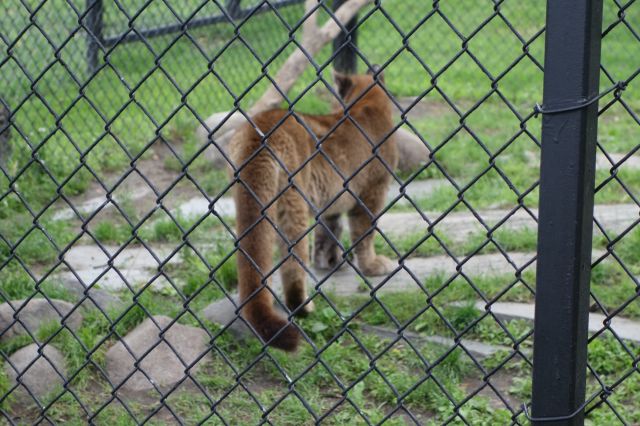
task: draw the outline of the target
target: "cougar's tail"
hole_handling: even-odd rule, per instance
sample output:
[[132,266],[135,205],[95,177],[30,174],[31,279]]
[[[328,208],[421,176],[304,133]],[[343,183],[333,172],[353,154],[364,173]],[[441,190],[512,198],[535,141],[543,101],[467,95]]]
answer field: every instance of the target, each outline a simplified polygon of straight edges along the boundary
[[[237,256],[239,291],[242,303],[249,298],[242,311],[242,315],[260,335],[264,342],[274,347],[288,351],[292,351],[296,349],[300,339],[300,334],[296,327],[276,311],[273,305],[273,296],[268,288],[264,277],[272,268],[273,251],[275,231],[272,225],[266,218],[266,212],[263,207],[272,201],[277,193],[278,175],[276,162],[267,151],[263,151],[252,159],[240,173],[241,182],[236,184],[234,195],[236,210],[237,234],[240,239],[239,244],[240,249]],[[242,164],[260,145],[259,139],[250,144],[256,149],[247,149],[247,155],[239,155]]]

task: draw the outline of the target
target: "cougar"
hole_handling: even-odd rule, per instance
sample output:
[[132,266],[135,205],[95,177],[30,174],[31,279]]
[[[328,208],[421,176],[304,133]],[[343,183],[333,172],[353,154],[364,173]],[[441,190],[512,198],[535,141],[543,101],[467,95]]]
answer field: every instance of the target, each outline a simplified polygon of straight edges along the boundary
[[[347,75],[335,73],[336,86],[345,106],[328,115],[291,115],[285,110],[276,109],[257,114],[251,121],[238,130],[231,143],[231,158],[239,168],[239,181],[234,187],[239,252],[237,258],[240,301],[245,303],[242,308],[242,315],[267,344],[288,351],[295,351],[300,339],[300,331],[274,308],[272,292],[266,286],[266,276],[272,270],[274,247],[277,241],[282,256],[289,256],[280,268],[286,305],[295,315],[305,315],[313,311],[313,302],[307,300],[306,273],[301,264],[309,265],[308,235],[312,219],[320,218],[321,223],[314,225],[336,229],[341,214],[346,212],[358,267],[365,275],[372,276],[387,274],[395,265],[389,258],[375,254],[372,229],[375,217],[383,207],[398,155],[396,145],[391,134],[393,130],[391,100],[381,85],[384,79],[377,70],[365,75]],[[328,260],[332,264],[337,263],[339,254],[335,253],[336,258]]]

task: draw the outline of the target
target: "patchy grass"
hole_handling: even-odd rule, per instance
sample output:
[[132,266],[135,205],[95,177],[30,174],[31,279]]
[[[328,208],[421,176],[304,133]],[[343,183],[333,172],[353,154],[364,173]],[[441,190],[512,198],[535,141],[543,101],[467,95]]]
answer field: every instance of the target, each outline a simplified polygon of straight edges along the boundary
[[[532,297],[529,287],[535,280],[531,272],[517,279],[513,276],[471,277],[470,283],[461,277],[451,281],[444,276],[435,276],[423,283],[428,294],[412,292],[381,294],[374,299],[364,296],[340,297],[326,293],[333,306],[316,296],[316,313],[298,321],[309,340],[295,356],[271,349],[266,354],[255,339],[240,341],[214,324],[204,323],[214,339],[215,348],[202,370],[193,375],[202,389],[168,396],[166,402],[184,422],[197,422],[212,416],[220,416],[228,423],[256,423],[266,417],[270,422],[304,424],[331,411],[328,424],[379,422],[395,410],[399,401],[423,424],[438,424],[461,416],[472,424],[501,424],[510,422],[512,411],[499,400],[474,392],[486,375],[462,350],[431,343],[395,341],[374,334],[364,327],[370,325],[394,330],[398,327],[425,336],[462,337],[508,348],[517,343],[526,354],[531,348],[531,324],[525,321],[506,321],[503,328],[472,305],[459,302],[479,299],[477,291],[489,298],[511,286],[500,300],[527,301]],[[109,387],[99,371],[104,367],[104,353],[119,335],[124,335],[150,314],[175,316],[182,313],[182,295],[164,295],[146,290],[135,296],[129,295],[133,306],[106,315],[96,310],[86,311],[82,326],[74,335],[51,323],[37,332],[38,339],[60,348],[75,378],[70,386],[82,396],[92,414],[108,400]],[[210,253],[208,263],[220,265],[213,273],[196,257],[184,259],[188,267],[175,270],[188,281],[182,291],[192,312],[198,312],[211,301],[222,297],[222,291],[211,283],[212,276],[227,289],[232,289],[236,279],[233,269],[220,253]],[[511,360],[507,350],[478,361],[487,372],[500,366],[505,382],[500,389],[515,411],[530,395],[530,367],[524,362]],[[618,342],[613,339],[603,347],[595,340],[590,354],[592,365],[599,374],[612,379],[631,365]],[[50,408],[52,418],[67,422],[81,422],[87,415],[67,393]],[[135,422],[124,409],[116,404],[98,414],[99,419],[125,424]],[[127,405],[137,422],[149,414],[156,405],[129,401]],[[15,338],[0,345],[0,350],[6,356],[30,342],[30,338]],[[406,417],[391,415],[390,424],[406,424]],[[629,383],[625,396],[640,390],[635,381]],[[201,326],[186,314],[180,322]],[[295,385],[296,394],[285,397],[290,386],[290,379]],[[209,398],[216,400],[224,396],[212,413]],[[605,415],[596,411],[590,418],[599,419]],[[237,380],[242,380],[244,387],[237,387]],[[345,396],[350,402],[341,404]]]
[[[14,136],[14,154],[9,169],[22,195],[34,212],[41,211],[60,191],[68,197],[83,192],[94,179],[83,163],[103,179],[107,173],[123,174],[135,156],[152,157],[150,146],[159,138],[177,152],[165,158],[165,167],[194,174],[203,188],[213,194],[220,190],[220,176],[211,171],[205,158],[196,154],[203,148],[192,133],[200,117],[233,107],[236,97],[243,95],[239,104],[245,108],[260,95],[266,86],[260,62],[271,61],[268,68],[273,73],[293,47],[278,51],[288,39],[288,30],[272,12],[254,17],[237,30],[230,24],[217,25],[215,33],[205,28],[188,31],[198,46],[189,38],[172,35],[149,40],[146,46],[141,43],[122,44],[109,51],[108,64],[91,77],[86,74],[83,37],[74,38],[59,52],[67,67],[83,84],[83,98],[78,98],[78,85],[59,62],[52,62],[54,48],[32,27],[21,33],[29,22],[29,2],[6,9],[6,36],[11,40],[21,34],[15,57],[32,76],[42,73],[36,85],[39,97],[29,97],[31,86],[26,75],[13,60],[3,64],[3,75],[10,75],[3,98],[15,112],[14,121],[23,136]],[[425,95],[424,102],[434,108],[428,118],[409,120],[433,148],[434,160],[463,186],[491,166],[504,171],[513,189],[493,172],[473,186],[486,196],[475,197],[473,187],[464,193],[478,207],[484,202],[510,203],[535,183],[537,171],[525,153],[538,153],[539,121],[520,122],[541,99],[542,70],[527,56],[497,82],[500,92],[513,108],[493,93],[477,109],[474,104],[492,93],[491,78],[496,78],[522,55],[522,44],[489,3],[466,2],[464,7],[442,6],[441,11],[450,19],[448,24],[436,14],[422,24],[414,10],[425,8],[416,1],[387,0],[381,9],[367,16],[360,26],[359,49],[370,62],[384,63],[398,51],[386,70],[386,84],[396,96]],[[601,144],[612,151],[625,152],[634,146],[630,134],[637,126],[624,109],[616,105],[603,115]],[[544,4],[535,2],[525,6],[504,2],[499,11],[525,39],[534,37],[544,24]],[[616,80],[623,80],[635,70],[634,65],[609,52],[631,52],[637,44],[621,26],[605,38],[603,62]],[[323,82],[304,94],[304,90],[320,76],[330,82],[330,69],[319,72],[309,68],[289,98],[296,103],[293,109],[316,113],[328,110],[326,98],[318,96]],[[62,43],[77,26],[76,14],[59,0],[49,0],[37,11],[40,20],[55,12],[57,33],[50,35],[52,43]],[[143,26],[152,14],[172,20],[172,13],[161,3],[127,5],[130,14],[137,16],[134,25]],[[1,199],[1,210],[26,214],[22,200],[12,196]],[[527,47],[528,54],[541,64],[543,57],[543,37],[537,35]],[[124,28],[122,13],[107,6],[107,29]],[[291,26],[302,11],[299,5],[284,9],[282,16]],[[457,57],[462,41],[450,25],[462,34],[474,34],[468,42],[468,52]],[[631,84],[625,92],[627,104],[634,105],[636,85]],[[218,14],[217,5],[207,2],[198,14]],[[605,4],[608,23],[615,19],[617,10],[614,4]],[[185,16],[201,2],[187,1],[179,8]],[[331,53],[327,47],[316,58],[317,65],[324,66]],[[253,49],[253,53],[238,40],[227,45],[236,31]],[[640,8],[633,6],[624,9],[629,19],[637,15]],[[616,188],[608,197],[616,202],[625,197]],[[441,170],[429,165],[427,176],[442,176]],[[29,46],[43,54],[30,57],[22,54]],[[209,60],[215,56],[215,76],[209,70]],[[37,150],[41,163],[30,161],[33,150]],[[0,177],[0,190],[9,184],[5,176]],[[535,205],[537,197],[534,192],[526,204]],[[476,27],[490,17],[490,21],[475,34]],[[104,123],[109,122],[109,132],[103,136]],[[474,57],[484,65],[484,71],[474,61]],[[183,95],[190,109],[182,107]],[[156,66],[156,56],[163,67]],[[253,82],[256,86],[244,93]]]
[[[418,356],[414,348],[361,332],[357,324],[346,325],[340,317],[348,312],[337,313],[326,303],[318,303],[318,316],[299,321],[313,345],[306,345],[295,355],[269,350],[268,358],[261,358],[262,348],[255,339],[240,343],[226,332],[214,341],[225,357],[213,351],[203,370],[193,375],[203,388],[188,394],[179,393],[168,397],[167,402],[185,422],[202,421],[213,413],[206,397],[217,398],[229,391],[216,410],[217,415],[232,423],[257,423],[265,415],[258,405],[271,410],[267,416],[272,423],[303,424],[332,410],[328,424],[342,424],[350,418],[349,424],[379,422],[393,411],[400,400],[417,417],[427,424],[455,416],[456,403],[462,406],[462,416],[482,415],[494,421],[501,421],[511,416],[507,409],[491,410],[489,398],[478,396],[462,405],[468,393],[462,382],[471,374],[477,374],[473,365],[459,350],[451,352],[437,345],[420,345]],[[58,347],[64,354],[71,372],[78,373],[69,387],[83,395],[83,401],[92,415],[108,398],[108,387],[95,366],[104,367],[104,351],[114,340],[108,320],[100,313],[95,311],[87,316],[76,337],[52,323],[38,331],[38,339]],[[61,422],[81,422],[86,416],[75,400],[66,392],[50,409],[49,415]],[[99,414],[99,418],[128,424],[133,421],[122,408],[115,407]],[[152,406],[127,401],[132,413],[139,420],[152,410]],[[229,365],[242,370],[254,361],[260,360],[241,375],[245,388],[237,388],[238,375]],[[286,376],[295,382],[296,395],[281,399],[289,386]],[[425,359],[441,358],[440,362],[426,371]],[[403,416],[392,416],[391,424],[404,424]],[[219,328],[209,323],[209,331],[215,334]],[[347,405],[339,402],[344,395],[351,401]],[[299,398],[303,398],[306,406],[301,404]],[[27,410],[24,418],[30,418]],[[345,333],[347,326],[352,332]]]
[[37,288],[34,279],[16,262],[10,262],[7,266],[0,270],[0,302],[23,299],[33,296],[42,298],[45,294],[49,298],[69,301],[73,300],[73,296],[70,291],[60,282],[54,278],[48,278],[39,284]]

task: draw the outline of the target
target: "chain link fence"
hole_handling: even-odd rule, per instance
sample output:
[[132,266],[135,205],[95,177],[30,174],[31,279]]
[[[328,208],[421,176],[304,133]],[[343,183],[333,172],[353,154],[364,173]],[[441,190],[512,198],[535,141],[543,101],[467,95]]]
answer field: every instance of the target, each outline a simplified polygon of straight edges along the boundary
[[[270,200],[259,200],[262,221],[271,223],[281,244],[268,270],[260,270],[262,286],[269,280],[277,307],[302,337],[294,354],[267,347],[240,311],[248,302],[238,297],[238,264],[247,254],[245,243],[254,226],[242,230],[239,217],[253,202],[237,206],[231,197],[235,190],[253,194],[256,182],[245,170],[248,164],[220,164],[222,139],[207,119],[214,113],[247,113],[303,39],[304,1],[11,0],[0,3],[0,413],[7,424],[519,424],[579,421],[582,411],[591,424],[640,424],[639,328],[640,219],[639,94],[640,6],[637,1],[604,0],[599,95],[564,105],[548,104],[552,78],[545,74],[545,35],[561,13],[582,13],[582,8],[547,10],[546,2],[381,0],[366,5],[337,39],[320,50],[283,101],[284,115],[304,125],[319,116],[338,117],[324,133],[311,128],[316,150],[299,161]],[[365,211],[369,222],[363,231],[342,232],[357,223],[327,212],[298,181],[304,167],[325,154],[326,141],[349,125],[357,129],[370,154],[346,173],[329,160],[340,186],[325,199],[327,207],[352,194],[356,200],[348,216]],[[380,66],[371,83],[388,97],[399,150],[398,168],[380,154],[391,134],[376,140],[365,132],[334,81],[333,68],[363,73]],[[557,176],[557,195],[578,204],[554,222],[590,209],[577,188],[591,188],[589,169],[595,174],[593,230],[556,229],[555,235],[584,244],[565,260],[568,265],[590,254],[591,275],[568,274],[564,288],[540,256],[567,253],[552,245],[551,221],[537,222],[562,202],[544,204],[545,176]],[[599,100],[595,171],[588,151],[555,165],[540,149],[555,142],[546,132],[558,125],[559,146],[588,146],[595,119],[585,126],[585,144],[568,136],[578,125],[559,125],[557,120],[585,116]],[[544,317],[557,319],[558,339],[566,322],[590,334],[571,331],[572,345],[559,344],[555,353],[534,353],[534,303],[536,288],[543,289]],[[380,163],[390,187],[383,204],[371,209],[356,189],[359,172]],[[289,222],[267,208],[297,191],[311,216],[294,237],[287,234]],[[304,275],[313,312],[301,318],[298,306],[288,307],[282,292],[291,268]],[[368,274],[358,254],[368,242],[393,265],[379,277]],[[543,380],[542,371],[557,372],[549,362],[571,358],[578,371],[585,346],[586,379],[566,368],[553,380]],[[544,407],[543,392],[563,404],[565,399],[543,387],[576,382],[565,408]],[[315,7],[320,24],[330,21],[344,1],[319,1]],[[577,18],[566,45],[588,45]],[[560,192],[573,179],[581,179],[571,192]],[[538,314],[535,328],[550,331]],[[280,168],[286,162],[272,151]]]
[[[594,227],[598,248],[594,247],[591,286],[589,354],[589,363],[587,377],[587,415],[597,419],[604,418],[599,413],[607,413],[613,423],[634,424],[640,420],[634,410],[628,410],[624,404],[626,390],[638,379],[638,342],[629,338],[619,328],[638,306],[638,274],[637,257],[640,252],[637,243],[640,233],[638,218],[635,214],[617,228],[605,225],[604,213],[594,216]],[[632,142],[623,147],[616,144],[612,131],[616,127],[629,137],[638,130],[638,93],[637,76],[640,69],[637,63],[624,66],[617,60],[624,56],[621,40],[627,40],[630,46],[637,47],[639,42],[638,23],[633,14],[638,2],[616,2],[606,5],[604,13],[600,83],[601,91],[609,88],[609,93],[600,100],[598,116],[598,132],[597,157],[602,168],[596,172],[595,205],[608,202],[608,192],[615,190],[635,213],[638,209],[638,188],[629,173],[635,166],[640,146],[637,142]],[[611,296],[618,286],[626,286],[629,290],[625,296],[614,302]],[[595,354],[606,350],[610,355],[609,362],[603,363]],[[602,273],[612,278],[610,290],[606,291]],[[629,323],[633,329],[637,329],[634,323]]]

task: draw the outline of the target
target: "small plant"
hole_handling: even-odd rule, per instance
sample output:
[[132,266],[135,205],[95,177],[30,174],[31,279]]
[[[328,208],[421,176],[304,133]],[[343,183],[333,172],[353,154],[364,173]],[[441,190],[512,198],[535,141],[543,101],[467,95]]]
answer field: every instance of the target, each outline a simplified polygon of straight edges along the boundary
[[324,341],[336,335],[343,325],[343,321],[330,305],[315,311],[313,315],[300,321],[307,333],[315,339],[313,340],[320,339]]
[[449,307],[444,310],[444,316],[456,329],[459,332],[465,329],[476,320],[480,317],[480,312],[472,301],[471,302],[461,306]]
[[527,401],[531,398],[532,390],[532,382],[531,377],[513,377],[512,384],[509,389],[509,393],[517,397],[523,401]]
[[125,225],[121,225],[108,221],[103,221],[98,223],[92,231],[95,238],[102,243],[108,243],[121,244],[127,241],[131,236],[131,231],[129,227]]

